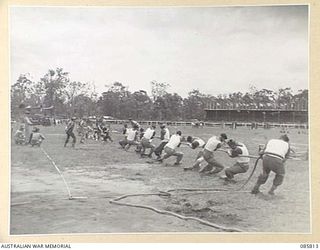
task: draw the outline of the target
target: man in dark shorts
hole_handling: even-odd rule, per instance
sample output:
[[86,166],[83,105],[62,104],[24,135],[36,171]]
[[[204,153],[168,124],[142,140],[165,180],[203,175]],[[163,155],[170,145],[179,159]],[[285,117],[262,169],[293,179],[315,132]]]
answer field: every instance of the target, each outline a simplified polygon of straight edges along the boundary
[[220,172],[224,169],[224,165],[217,160],[215,159],[214,154],[218,148],[219,149],[224,143],[227,138],[227,134],[223,133],[219,135],[221,136],[212,136],[206,143],[202,152],[204,160],[205,160],[208,164],[199,170],[200,173],[207,172],[211,174],[217,174]]
[[69,140],[71,136],[73,140],[72,143],[72,147],[75,147],[76,139],[76,138],[73,131],[74,131],[75,125],[76,117],[72,117],[70,121],[69,121],[65,130],[66,132],[67,137],[65,142],[64,147],[66,147],[69,141]]
[[145,155],[145,150],[149,148],[150,148],[150,151],[148,155],[147,155],[150,159],[152,156],[152,154],[155,148],[155,145],[151,143],[156,133],[155,128],[157,127],[154,125],[152,125],[148,128],[147,128],[141,140],[141,153],[140,151],[141,157],[144,157]]
[[285,172],[284,164],[289,155],[290,150],[289,139],[287,135],[283,135],[278,139],[272,139],[268,141],[264,149],[260,153],[263,158],[263,172],[259,176],[257,181],[254,187],[250,193],[255,194],[261,193],[259,189],[261,185],[265,184],[268,178],[271,171],[275,173],[275,177],[273,181],[273,184],[271,188],[268,193],[271,195],[274,195],[274,191],[283,183]]
[[244,156],[249,156],[249,152],[247,148],[243,143],[230,139],[231,140],[228,140],[227,144],[230,148],[231,149],[227,151],[229,156],[233,158],[236,158],[236,161],[234,165],[230,167],[226,168],[225,172],[226,178],[224,180],[229,181],[233,179],[235,175],[242,173],[246,173],[248,171],[249,167],[250,158]]
[[43,140],[45,140],[45,137],[40,133],[40,129],[36,127],[35,127],[32,132],[30,137],[31,139],[30,138],[30,143],[32,147],[34,146],[38,146],[40,147]]
[[160,127],[160,135],[161,143],[155,148],[154,152],[157,157],[157,159],[160,159],[161,157],[162,152],[165,146],[168,142],[170,138],[170,132],[168,128],[167,129],[165,124],[161,124]]

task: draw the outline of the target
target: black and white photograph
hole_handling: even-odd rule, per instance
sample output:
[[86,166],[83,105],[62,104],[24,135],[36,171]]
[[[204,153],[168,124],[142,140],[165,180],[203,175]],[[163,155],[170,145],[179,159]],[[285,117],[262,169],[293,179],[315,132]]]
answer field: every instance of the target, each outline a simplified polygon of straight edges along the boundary
[[283,4],[276,5],[188,6],[8,6],[10,100],[11,143],[10,147],[9,232],[10,236],[57,235],[176,233],[222,234],[308,234],[312,233],[311,168],[309,145],[309,54],[310,4]]

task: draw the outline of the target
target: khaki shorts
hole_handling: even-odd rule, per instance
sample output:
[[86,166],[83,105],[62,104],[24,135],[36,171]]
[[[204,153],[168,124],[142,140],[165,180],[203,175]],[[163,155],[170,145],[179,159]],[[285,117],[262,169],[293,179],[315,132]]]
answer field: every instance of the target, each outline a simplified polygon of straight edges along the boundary
[[141,145],[145,148],[153,148],[156,147],[152,144],[151,143],[148,139],[144,138],[142,138]]
[[170,156],[175,154],[177,152],[175,150],[168,147],[166,147],[165,146],[164,151],[167,155],[171,155]]
[[272,171],[279,175],[285,175],[285,170],[283,160],[282,160],[278,158],[267,155],[264,155],[263,158],[263,169],[267,174],[271,172],[269,171]]
[[128,140],[126,140],[127,145],[137,145],[138,143],[139,142]]
[[249,168],[249,164],[247,163],[242,163],[236,162],[234,165],[226,169],[226,171],[228,171],[232,173],[233,174],[243,173],[247,172]]

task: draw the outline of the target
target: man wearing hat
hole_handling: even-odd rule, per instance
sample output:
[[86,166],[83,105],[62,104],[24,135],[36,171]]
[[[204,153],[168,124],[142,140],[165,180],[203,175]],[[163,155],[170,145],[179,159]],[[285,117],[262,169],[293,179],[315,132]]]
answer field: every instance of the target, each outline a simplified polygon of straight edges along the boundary
[[73,141],[72,142],[72,147],[75,147],[76,139],[76,138],[73,131],[75,127],[75,125],[76,117],[72,117],[70,121],[68,123],[65,129],[67,136],[64,146],[65,147],[66,147],[68,142],[69,142],[69,138],[72,137]]
[[273,139],[269,140],[263,150],[258,154],[262,155],[263,163],[263,172],[259,176],[257,181],[254,187],[251,192],[253,194],[257,194],[261,191],[259,189],[261,185],[265,184],[268,178],[271,171],[275,173],[275,177],[273,180],[273,184],[271,188],[268,193],[271,195],[274,195],[274,191],[282,184],[284,178],[285,172],[284,164],[289,155],[290,150],[289,139],[287,135],[283,135],[278,139]]
[[249,156],[249,152],[247,148],[243,143],[230,139],[229,141],[228,139],[227,145],[231,148],[227,152],[230,157],[235,158],[236,158],[236,162],[233,166],[229,167],[225,170],[226,177],[225,180],[228,181],[232,180],[236,174],[243,173],[247,172],[249,168],[249,164],[250,158],[242,156]]
[[216,174],[222,171],[224,168],[223,164],[217,161],[214,157],[214,152],[219,148],[220,148],[227,138],[227,134],[223,133],[219,135],[221,136],[212,136],[206,143],[202,152],[204,160],[207,162],[207,165],[200,169],[199,172],[207,172],[211,174]]

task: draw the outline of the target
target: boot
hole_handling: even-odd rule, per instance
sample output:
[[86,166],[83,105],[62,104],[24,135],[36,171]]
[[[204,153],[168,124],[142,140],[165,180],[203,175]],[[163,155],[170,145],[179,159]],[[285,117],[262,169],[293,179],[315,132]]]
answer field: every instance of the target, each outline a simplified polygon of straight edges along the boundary
[[277,186],[273,185],[269,191],[268,194],[272,195],[276,194],[273,192],[276,190]]
[[211,167],[209,164],[207,165],[206,165],[203,167],[199,169],[199,173],[202,173],[209,170]]
[[213,174],[213,175],[217,174],[223,170],[223,169],[216,168],[214,169],[210,171],[209,170],[209,174]]
[[260,184],[257,183],[254,187],[251,192],[252,194],[256,194],[260,193],[259,187],[260,189]]

